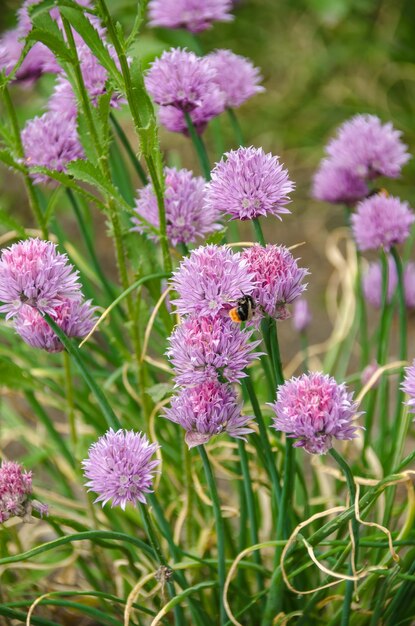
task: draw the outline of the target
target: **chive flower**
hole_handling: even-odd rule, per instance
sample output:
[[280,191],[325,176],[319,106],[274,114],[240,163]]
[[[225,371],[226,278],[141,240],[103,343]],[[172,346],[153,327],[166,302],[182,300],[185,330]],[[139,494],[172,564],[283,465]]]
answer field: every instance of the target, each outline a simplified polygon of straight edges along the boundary
[[179,28],[183,28],[193,33],[198,33],[210,28],[215,21],[227,22],[232,20],[233,16],[230,14],[233,4],[232,0],[150,0],[148,7],[149,15],[149,25],[152,27],[162,27],[175,29]]
[[220,49],[211,53],[207,56],[210,66],[214,68],[216,73],[213,80],[225,96],[225,106],[228,108],[239,108],[247,99],[266,90],[260,84],[262,77],[258,68],[256,68],[250,60],[229,50],[224,49]]
[[28,522],[33,508],[42,516],[48,512],[48,507],[32,498],[32,473],[24,471],[23,467],[18,463],[11,461],[2,461],[0,468],[0,525],[12,517],[20,517]]

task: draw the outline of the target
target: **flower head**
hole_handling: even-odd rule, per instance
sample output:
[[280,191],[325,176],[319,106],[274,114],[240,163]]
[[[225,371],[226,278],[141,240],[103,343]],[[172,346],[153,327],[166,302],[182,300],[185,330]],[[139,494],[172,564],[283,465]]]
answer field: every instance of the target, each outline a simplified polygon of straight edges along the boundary
[[353,233],[358,248],[363,251],[382,247],[388,250],[393,246],[404,242],[409,235],[411,226],[415,220],[415,216],[408,204],[395,197],[379,193],[368,198],[357,205],[356,211],[351,218]]
[[392,178],[398,177],[404,164],[410,159],[406,146],[401,140],[401,132],[394,129],[390,122],[383,124],[377,116],[371,115],[357,115],[346,122],[337,130],[337,135],[328,145],[326,149],[328,154],[336,164],[349,170],[352,174],[369,180],[381,176],[386,176]]
[[409,396],[409,398],[406,404],[409,408],[410,413],[415,414],[415,358],[411,365],[405,368],[404,369],[405,375],[403,383],[401,388],[403,392]]
[[210,28],[213,21],[230,21],[234,18],[230,13],[232,6],[232,0],[150,0],[149,5],[149,25],[153,27],[180,28],[184,28],[194,33],[200,32]]
[[[185,169],[165,168],[165,204],[167,227],[167,235],[174,247],[179,243],[194,243],[198,237],[202,237],[220,227],[216,221],[218,216],[215,212],[204,209],[204,200],[205,180],[200,177],[194,177],[191,171]],[[142,233],[147,231],[154,239],[158,239],[146,223],[158,229],[159,223],[157,199],[152,186],[150,184],[139,190],[135,210],[138,216],[144,218],[147,222],[134,217],[132,221],[136,225],[133,229]]]
[[323,159],[318,170],[314,176],[312,188],[312,196],[317,200],[333,203],[352,204],[366,197],[368,193],[368,188],[366,182],[347,168],[338,165],[330,159]]
[[314,454],[325,454],[332,446],[332,438],[344,440],[356,438],[356,426],[351,422],[357,411],[357,403],[353,401],[353,393],[349,393],[344,384],[339,384],[331,377],[318,372],[314,372],[291,379],[278,388],[278,400],[271,405],[276,415],[273,422],[273,428],[286,433],[288,437],[298,439],[294,447],[304,447],[307,452]]
[[405,268],[404,273],[404,289],[406,306],[411,309],[415,308],[415,262],[409,262]]
[[309,325],[312,319],[307,300],[304,298],[299,298],[295,300],[293,308],[293,321],[292,319],[294,329],[298,332],[301,333],[305,332]]
[[25,519],[29,517],[33,508],[37,509],[41,515],[47,514],[48,507],[36,501],[31,499],[32,489],[32,472],[25,472],[20,464],[10,461],[2,461],[0,468],[0,523],[7,521],[10,517],[17,516]]
[[221,49],[209,54],[207,58],[211,66],[215,69],[216,73],[214,80],[225,96],[225,106],[229,108],[236,108],[240,106],[252,96],[265,90],[260,84],[262,78],[259,69],[254,66],[250,60],[225,49]]
[[259,345],[260,341],[250,341],[252,331],[243,331],[229,319],[220,317],[196,317],[189,317],[176,327],[169,339],[169,347],[167,354],[175,370],[175,380],[177,384],[182,386],[193,385],[207,381],[235,382],[246,376],[244,369],[260,355],[252,351]]
[[67,255],[59,253],[56,245],[51,242],[32,238],[27,240],[21,241],[3,250],[0,259],[0,301],[5,302],[0,308],[0,312],[7,313],[7,319],[17,314],[23,306],[28,305],[52,316],[56,316],[55,309],[68,299],[78,301],[82,299],[81,286],[78,280],[78,273],[68,261]]
[[82,463],[84,474],[87,480],[88,491],[93,491],[99,495],[94,502],[102,502],[102,507],[111,499],[111,507],[120,506],[124,511],[128,501],[136,506],[137,502],[146,503],[146,494],[152,492],[152,482],[155,468],[159,465],[160,460],[150,460],[153,455],[159,447],[155,442],[151,444],[143,433],[137,433],[120,429],[116,433],[111,429],[90,447],[88,457]]
[[254,279],[248,268],[246,260],[242,259],[240,253],[234,253],[226,246],[206,245],[192,251],[189,257],[184,258],[178,270],[173,274],[172,283],[173,287],[178,294],[178,298],[174,302],[180,315],[192,314],[212,317],[218,314],[227,313],[235,304],[242,294],[250,295],[254,287]]
[[[36,117],[27,123],[22,133],[22,139],[25,155],[26,164],[31,167],[35,166],[48,168],[60,172],[65,171],[67,164],[71,161],[85,157],[78,137],[75,120],[67,118],[56,112],[50,111],[40,117]],[[35,183],[53,182],[46,174],[34,173],[32,176]]]
[[[39,348],[51,353],[64,351],[64,347],[54,332],[50,327],[43,317],[35,308],[25,305],[19,311],[14,320],[14,327],[16,331],[27,344],[35,348]],[[68,337],[84,338],[91,330],[96,320],[95,314],[96,308],[91,305],[91,301],[84,302],[80,302],[67,299],[61,304],[54,308],[54,319],[57,324]]]
[[[224,94],[215,85],[210,92],[206,92],[198,107],[189,112],[189,115],[197,133],[201,136],[206,128],[209,121],[224,112],[225,104]],[[159,108],[158,115],[159,121],[165,128],[171,132],[181,133],[189,137],[189,131],[184,112],[171,105]]]
[[242,220],[251,219],[270,214],[280,217],[279,215],[291,212],[284,206],[290,202],[288,194],[294,189],[294,185],[288,176],[288,172],[279,161],[277,157],[270,154],[265,154],[262,148],[249,147],[231,151],[225,154],[221,161],[217,163],[211,174],[211,181],[207,184],[206,195],[206,206],[212,210],[230,214],[232,218]]
[[155,59],[147,73],[145,80],[146,87],[156,103],[162,106],[172,106],[184,112],[189,112],[201,105],[205,95],[215,88],[213,81],[216,72],[210,65],[206,58],[199,57],[185,49],[174,48],[169,51],[165,51],[160,58]]
[[253,430],[246,425],[253,418],[241,415],[241,407],[237,401],[236,394],[230,386],[216,381],[207,381],[192,387],[187,387],[181,390],[178,395],[174,396],[171,401],[171,408],[165,409],[165,417],[173,422],[180,424],[186,430],[185,441],[190,448],[206,443],[214,436],[226,432],[232,437],[242,438]]
[[248,271],[253,274],[256,285],[251,295],[254,299],[264,310],[270,316],[279,319],[285,319],[287,315],[286,304],[290,304],[305,290],[307,285],[303,283],[304,278],[309,273],[307,269],[298,267],[297,261],[286,247],[269,244],[265,248],[256,243],[255,245],[243,251],[242,257],[247,263]]

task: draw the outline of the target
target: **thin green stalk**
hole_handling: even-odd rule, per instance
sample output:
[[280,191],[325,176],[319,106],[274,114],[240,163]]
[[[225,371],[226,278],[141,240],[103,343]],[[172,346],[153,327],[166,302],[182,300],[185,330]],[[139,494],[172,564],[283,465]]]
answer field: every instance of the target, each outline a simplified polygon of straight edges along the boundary
[[[391,249],[391,254],[394,260],[398,277],[398,300],[399,322],[399,360],[403,361],[407,361],[407,320],[405,294],[404,274],[402,261],[396,248],[393,246]],[[396,400],[396,406],[394,420],[394,424],[399,421],[404,394],[401,389],[401,385],[403,381],[404,373],[403,369],[401,369],[398,379],[398,390]]]
[[148,179],[145,172],[126,135],[122,127],[119,123],[115,115],[111,111],[110,115],[110,119],[116,132],[118,137],[122,144],[135,170],[143,185],[148,185]]
[[[48,229],[46,224],[44,215],[42,211],[37,198],[32,180],[28,172],[26,166],[23,175],[29,200],[30,205],[37,223],[42,231],[42,236],[44,239],[48,239]],[[16,112],[6,83],[4,84],[2,90],[7,112],[11,121],[16,147],[17,155],[23,164],[24,161],[24,151]]]
[[264,247],[266,246],[266,243],[262,229],[259,219],[260,218],[254,218],[252,221],[254,228],[255,234],[258,242]]
[[70,432],[70,437],[74,453],[76,451],[78,440],[77,434],[75,417],[74,394],[72,377],[70,360],[68,352],[64,350],[63,355],[65,378],[65,385],[67,405],[68,416]]
[[244,139],[241,127],[239,121],[235,112],[231,107],[227,109],[228,116],[230,120],[233,131],[238,147],[244,146]]
[[199,445],[198,450],[201,457],[213,505],[215,520],[217,540],[218,560],[219,597],[219,623],[223,626],[227,620],[223,599],[223,594],[226,575],[225,548],[225,543],[224,526],[219,498],[215,480],[209,460],[204,445]]
[[121,424],[108,402],[101,388],[96,383],[86,367],[81,356],[80,352],[71,339],[70,340],[67,336],[56,323],[48,314],[44,313],[44,319],[52,329],[58,337],[63,345],[75,362],[84,380],[95,397],[100,408],[107,422],[108,426],[117,430],[121,428]]
[[[344,474],[349,491],[351,504],[354,505],[356,497],[356,490],[353,475],[348,465],[341,455],[332,447],[329,452],[341,469]],[[344,598],[341,621],[341,626],[348,626],[350,619],[352,597],[354,589],[354,581],[347,580],[346,585],[346,590]],[[354,541],[354,553],[352,556],[353,561],[350,566],[349,572],[352,576],[357,570],[357,564],[359,545],[359,525],[355,515],[352,517],[352,530]]]
[[272,360],[274,363],[277,385],[282,385],[284,382],[284,378],[279,346],[278,336],[276,322],[277,321],[270,317],[268,319],[269,329],[269,333],[270,343],[272,355]]
[[190,115],[187,111],[184,113],[186,122],[190,137],[192,141],[199,160],[200,165],[204,176],[206,180],[210,180],[210,172],[211,172],[209,160],[205,146],[202,138],[197,132]]
[[359,323],[360,347],[361,347],[360,364],[362,370],[369,364],[369,347],[368,332],[367,315],[365,301],[365,297],[363,292],[362,275],[362,257],[360,251],[357,251],[357,271],[356,280],[357,302],[357,312]]
[[[238,438],[238,447],[246,501],[249,521],[250,540],[252,545],[259,543],[259,539],[254,496],[249,469],[248,456],[246,451],[244,442]],[[258,590],[261,591],[264,587],[264,583],[262,575],[259,571],[257,574],[257,580]],[[260,553],[257,549],[254,553],[254,561],[260,566],[262,565]]]

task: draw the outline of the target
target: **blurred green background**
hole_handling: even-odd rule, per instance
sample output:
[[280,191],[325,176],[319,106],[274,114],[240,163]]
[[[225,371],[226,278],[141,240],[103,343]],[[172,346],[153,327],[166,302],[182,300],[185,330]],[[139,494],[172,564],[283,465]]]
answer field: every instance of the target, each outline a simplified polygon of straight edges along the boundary
[[[200,43],[205,52],[217,48],[228,48],[251,59],[262,70],[266,92],[253,98],[237,112],[247,142],[278,154],[288,167],[297,187],[291,204],[292,214],[280,222],[272,218],[265,226],[268,240],[289,245],[305,240],[297,255],[311,270],[309,293],[314,311],[322,321],[314,331],[316,341],[327,337],[324,313],[324,294],[330,270],[324,250],[327,233],[344,221],[343,209],[312,201],[309,196],[310,180],[323,154],[323,146],[338,124],[358,112],[374,113],[403,131],[403,137],[413,154],[415,146],[415,2],[411,0],[241,0],[235,4],[234,22],[216,25],[200,36]],[[169,45],[195,46],[191,35],[182,31],[152,30],[144,27],[134,46],[145,64]],[[15,216],[22,216],[26,225],[30,225],[31,218],[19,178],[1,169],[1,204]],[[13,87],[15,98],[19,102],[22,121],[42,112],[53,83],[53,77],[45,77],[31,90]],[[162,131],[161,138],[167,161],[199,170],[192,148],[187,138]],[[415,206],[415,160],[405,167],[402,180],[388,181],[387,188]],[[133,0],[107,0],[112,12],[128,30],[135,14],[136,4]],[[0,26],[2,30],[13,26],[19,1],[2,0]],[[220,121],[226,148],[236,147],[227,118]],[[220,156],[211,129],[205,134],[212,162]],[[119,113],[123,124],[134,139],[127,111]],[[105,226],[98,223],[96,231],[105,234]],[[107,263],[112,263],[111,251],[106,254]],[[251,238],[250,231],[245,229],[244,235]]]

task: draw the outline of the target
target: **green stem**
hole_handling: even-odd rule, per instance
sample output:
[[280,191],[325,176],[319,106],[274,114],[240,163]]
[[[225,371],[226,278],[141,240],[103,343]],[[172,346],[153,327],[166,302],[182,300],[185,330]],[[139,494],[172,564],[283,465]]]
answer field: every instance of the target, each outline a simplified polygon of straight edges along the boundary
[[[394,260],[398,277],[398,300],[399,322],[399,360],[403,361],[407,361],[407,320],[405,294],[404,275],[402,261],[396,247],[391,247],[391,254]],[[403,381],[404,373],[403,369],[401,369],[398,379],[398,390],[396,400],[396,408],[395,412],[394,423],[398,423],[400,416],[404,394],[401,389],[401,385]],[[396,444],[399,440],[395,440]]]
[[268,316],[269,334],[270,344],[272,355],[272,360],[274,364],[277,384],[278,386],[284,384],[284,378],[281,358],[280,353],[276,321],[272,318]]
[[108,426],[117,430],[121,428],[121,425],[118,419],[108,402],[102,390],[95,382],[85,365],[79,351],[75,345],[48,314],[44,313],[44,319],[52,329],[58,337],[63,345],[75,362],[84,380],[95,397],[100,408],[107,422]]
[[205,178],[209,181],[210,179],[210,172],[211,172],[209,160],[207,153],[206,148],[203,141],[201,137],[197,132],[194,125],[190,115],[187,111],[184,114],[186,122],[190,137],[192,141],[197,154],[202,171]]
[[73,449],[75,454],[78,440],[76,428],[73,385],[70,360],[68,352],[64,350],[63,355],[65,378],[66,399],[67,401],[68,413],[70,432],[70,436]]
[[257,240],[264,248],[266,246],[266,242],[263,233],[259,218],[254,218],[252,221],[254,228]]
[[[250,538],[252,545],[259,543],[258,529],[256,516],[254,495],[249,470],[248,456],[246,451],[244,442],[240,439],[238,439],[238,447],[246,501],[247,505],[249,524]],[[257,571],[257,577],[258,591],[262,590],[264,586],[263,578],[261,573]],[[257,549],[254,553],[254,559],[258,566],[262,566],[260,553]]]
[[218,493],[215,480],[209,460],[204,445],[199,445],[198,450],[201,457],[213,505],[215,520],[217,539],[218,561],[219,596],[219,623],[223,626],[227,620],[226,614],[223,602],[223,594],[226,575],[225,550],[225,545],[224,526]]
[[366,367],[369,361],[369,347],[368,334],[367,315],[365,303],[365,298],[363,290],[362,277],[362,257],[359,251],[357,251],[357,271],[356,280],[357,302],[357,312],[359,323],[359,327],[361,350],[360,363],[362,371]]
[[117,135],[123,146],[135,170],[143,185],[148,185],[148,179],[143,168],[134,151],[122,127],[119,123],[115,115],[111,111],[110,118]]
[[[329,451],[332,457],[340,467],[345,476],[350,496],[350,502],[352,506],[354,506],[356,495],[356,490],[353,475],[347,463],[341,455],[332,447]],[[344,598],[341,621],[341,626],[348,626],[350,619],[351,605],[354,587],[354,581],[347,580],[346,585],[346,592]],[[357,563],[359,544],[359,525],[355,515],[353,515],[352,522],[352,531],[354,539],[354,548],[353,562],[350,567],[349,572],[352,575],[357,569]]]
[[[42,236],[44,239],[48,239],[49,235],[44,215],[39,204],[35,191],[32,180],[25,165],[23,174],[30,205],[37,223],[42,231]],[[3,87],[2,91],[6,107],[12,126],[15,141],[16,145],[17,155],[22,162],[24,162],[24,150],[21,138],[19,125],[15,109],[6,83]]]
[[244,139],[241,127],[239,121],[235,112],[233,108],[228,108],[227,111],[238,147],[244,146]]

